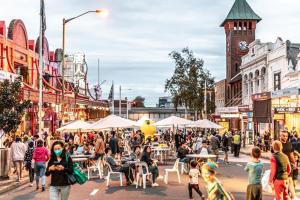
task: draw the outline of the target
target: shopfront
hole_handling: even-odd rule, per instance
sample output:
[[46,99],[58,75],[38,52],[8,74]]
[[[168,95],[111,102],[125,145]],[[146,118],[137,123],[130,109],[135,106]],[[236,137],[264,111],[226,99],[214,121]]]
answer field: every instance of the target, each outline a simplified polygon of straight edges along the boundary
[[274,126],[274,131],[276,136],[278,137],[281,131],[285,129],[289,131],[296,130],[299,134],[300,132],[300,92],[299,88],[289,88],[273,92],[272,93],[272,107],[274,114],[273,120]]

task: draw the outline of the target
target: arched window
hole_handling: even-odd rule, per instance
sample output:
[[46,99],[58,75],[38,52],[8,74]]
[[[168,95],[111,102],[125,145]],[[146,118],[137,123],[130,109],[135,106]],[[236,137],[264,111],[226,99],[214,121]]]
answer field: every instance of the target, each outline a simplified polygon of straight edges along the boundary
[[234,30],[237,30],[237,22],[234,22]]
[[238,63],[235,63],[235,72],[238,72],[239,68],[239,67]]
[[249,30],[252,30],[252,22],[249,22]]
[[238,30],[242,30],[242,22],[239,22],[239,25]]
[[246,31],[247,31],[247,22],[244,22],[244,25],[243,30]]

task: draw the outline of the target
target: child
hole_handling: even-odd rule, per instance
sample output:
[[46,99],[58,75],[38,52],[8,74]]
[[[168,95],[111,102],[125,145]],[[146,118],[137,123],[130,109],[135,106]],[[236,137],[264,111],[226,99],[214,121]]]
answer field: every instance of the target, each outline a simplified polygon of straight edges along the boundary
[[34,148],[34,142],[32,141],[31,140],[28,144],[28,148],[26,152],[25,153],[24,160],[26,171],[27,169],[29,173],[30,183],[30,187],[34,186],[33,185],[34,175],[34,166],[32,161]]
[[208,195],[208,196],[207,200],[232,200],[234,199],[231,194],[227,193],[222,185],[216,177],[216,172],[218,167],[216,163],[209,161],[204,164],[201,169],[202,171],[202,176],[206,184]]
[[202,199],[203,200],[205,199],[202,193],[199,188],[199,174],[200,176],[199,170],[195,167],[197,167],[197,162],[195,161],[191,161],[190,166],[191,164],[191,168],[189,174],[189,185],[188,183],[189,197],[191,199],[193,199],[192,191],[193,189],[199,194]]
[[248,182],[247,191],[246,200],[262,200],[262,186],[261,182],[263,171],[263,163],[259,160],[261,155],[261,151],[259,147],[253,147],[252,150],[251,154],[252,160],[246,164],[245,171],[249,172],[248,173]]

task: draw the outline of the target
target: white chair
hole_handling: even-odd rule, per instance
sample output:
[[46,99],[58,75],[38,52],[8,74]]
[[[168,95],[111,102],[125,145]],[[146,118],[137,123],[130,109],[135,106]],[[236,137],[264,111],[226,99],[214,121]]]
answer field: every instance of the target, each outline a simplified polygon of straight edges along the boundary
[[96,163],[95,165],[87,167],[88,177],[89,180],[91,178],[90,173],[91,170],[96,171],[98,171],[99,178],[102,179],[103,177],[103,163],[101,158],[99,158]]
[[106,163],[107,167],[108,165],[108,170],[107,183],[107,187],[109,187],[109,183],[110,181],[111,175],[116,175],[120,177],[120,186],[122,186],[122,172],[114,172],[111,167],[109,163]]
[[[152,173],[150,173],[148,167],[147,163],[143,162],[139,162],[141,163],[137,163],[136,166],[138,167],[138,171],[136,177],[136,188],[139,188],[137,187],[142,185],[140,183],[142,180],[143,184],[143,189],[146,189],[146,182],[147,176],[149,176],[152,183]],[[145,170],[145,171],[143,170],[144,168]]]
[[178,163],[180,167],[180,170],[181,174],[186,173],[187,173],[187,170],[183,167],[185,167],[185,163],[184,162],[180,162]]
[[165,176],[164,178],[165,184],[168,184],[168,174],[172,172],[176,172],[178,177],[178,182],[181,183],[181,180],[179,170],[179,159],[180,158],[176,159],[175,163],[172,169],[165,169]]

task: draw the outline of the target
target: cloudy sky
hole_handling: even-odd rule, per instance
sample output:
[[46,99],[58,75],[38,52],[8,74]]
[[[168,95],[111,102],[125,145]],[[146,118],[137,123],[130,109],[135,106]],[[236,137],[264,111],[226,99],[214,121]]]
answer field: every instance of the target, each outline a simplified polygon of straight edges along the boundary
[[[113,79],[115,83],[116,96],[118,95],[117,90],[120,84],[124,88],[123,95],[132,98],[140,94],[146,98],[146,104],[154,107],[160,96],[165,96],[164,89],[164,81],[171,76],[174,70],[174,64],[167,54],[174,50],[179,50],[187,46],[195,52],[196,56],[204,59],[206,68],[210,70],[217,81],[225,78],[225,41],[224,30],[219,26],[231,8],[234,0],[45,0],[46,5],[47,25],[46,35],[50,44],[51,51],[61,46],[62,34],[62,17],[70,18],[88,10],[105,8],[111,13],[104,19],[96,14],[90,14],[69,23],[67,29],[67,53],[85,52],[89,68],[89,82],[94,85],[97,81],[97,59],[100,58],[100,80],[107,80],[103,85],[104,97],[106,99]],[[300,5],[299,0],[248,0],[248,2],[259,16],[263,18],[257,29],[257,38],[263,41],[275,41],[278,36],[296,42],[300,42],[299,26],[300,22]],[[22,19],[27,27],[28,34],[30,39],[36,39],[39,31],[39,0],[11,0],[1,4],[0,9],[0,20],[5,20],[7,25],[14,18]]]

